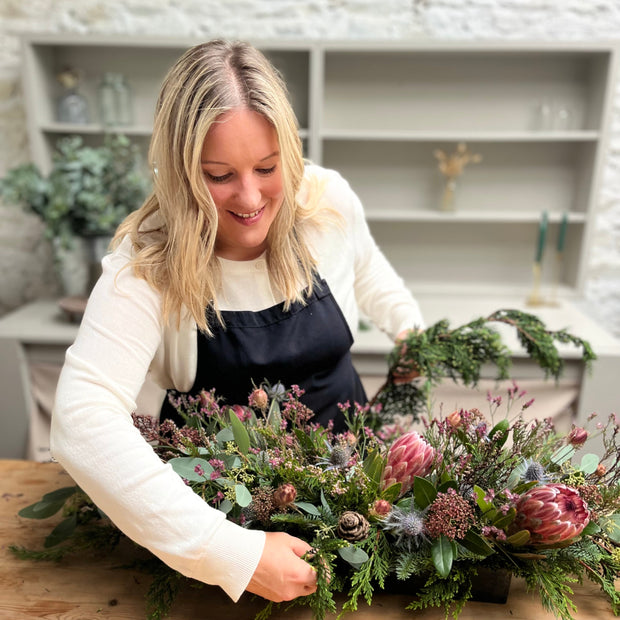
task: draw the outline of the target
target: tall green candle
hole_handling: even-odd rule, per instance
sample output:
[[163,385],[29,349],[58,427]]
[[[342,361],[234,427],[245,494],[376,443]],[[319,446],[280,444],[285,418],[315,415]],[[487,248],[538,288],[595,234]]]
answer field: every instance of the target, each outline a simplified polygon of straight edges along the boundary
[[548,214],[545,209],[542,213],[541,219],[539,225],[539,231],[537,247],[535,262],[541,264],[543,255],[546,239],[547,228],[548,222]]
[[562,218],[559,231],[557,243],[557,252],[561,254],[564,250],[567,230],[568,216],[567,212],[564,212]]

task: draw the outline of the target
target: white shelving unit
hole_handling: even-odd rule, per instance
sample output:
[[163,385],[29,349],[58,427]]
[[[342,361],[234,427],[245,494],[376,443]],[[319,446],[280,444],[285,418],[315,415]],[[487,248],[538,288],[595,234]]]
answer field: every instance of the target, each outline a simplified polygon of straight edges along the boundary
[[[437,41],[383,42],[254,41],[284,74],[299,122],[306,154],[313,161],[341,171],[361,198],[373,233],[381,248],[421,302],[428,323],[446,317],[456,324],[465,318],[459,308],[467,307],[467,319],[501,307],[522,307],[532,285],[532,269],[542,211],[548,211],[549,226],[543,271],[543,295],[557,290],[558,307],[532,308],[553,328],[567,328],[590,341],[602,358],[589,380],[573,358],[569,380],[580,389],[580,418],[596,408],[603,412],[613,406],[604,383],[620,373],[620,344],[603,330],[599,332],[580,307],[600,179],[608,135],[618,51],[613,43],[447,42]],[[132,91],[134,125],[116,128],[147,147],[156,96],[167,69],[193,42],[186,39],[149,39],[94,36],[34,35],[23,37],[23,82],[33,160],[46,170],[56,141],[65,134],[81,134],[88,143],[100,142],[105,130],[97,114],[97,87],[104,72],[115,71],[124,74]],[[468,166],[457,184],[454,212],[440,211],[443,182],[433,152],[439,148],[451,153],[459,142],[466,142],[471,151],[482,154],[482,163]],[[62,90],[55,75],[69,65],[82,73],[80,90],[89,102],[91,116],[87,125],[58,124],[54,107]],[[381,333],[362,332],[354,348],[354,356],[365,377],[381,377],[390,343]],[[24,316],[41,313],[48,340],[53,339],[60,322],[35,304]],[[555,249],[561,221],[566,214],[568,223],[563,261],[558,265]],[[0,328],[0,339],[10,340],[11,326],[23,324],[20,313]],[[29,342],[26,330],[4,349],[25,351],[22,343]],[[524,358],[517,344],[510,343],[516,359]]]
[[[592,218],[608,131],[617,52],[613,44],[498,42],[393,42],[385,43],[256,41],[286,77],[309,159],[341,171],[361,197],[372,229],[382,248],[412,288],[490,285],[517,287],[524,295],[531,284],[531,269],[542,210],[550,215],[544,279],[548,282],[558,277],[553,255],[561,219],[566,213],[569,225],[559,279],[560,289],[568,297],[582,294]],[[156,96],[165,72],[192,42],[185,40],[35,35],[23,39],[25,96],[33,159],[46,169],[56,140],[64,134],[80,133],[86,141],[99,141],[104,131],[97,114],[97,85],[106,70],[125,74],[133,95],[135,125],[117,128],[147,147]],[[468,166],[457,184],[454,213],[440,212],[443,180],[432,152],[438,148],[450,153],[460,141],[484,157],[481,164]],[[68,65],[79,70],[83,77],[80,89],[89,102],[91,121],[87,126],[56,123],[55,104],[62,90],[54,76]]]

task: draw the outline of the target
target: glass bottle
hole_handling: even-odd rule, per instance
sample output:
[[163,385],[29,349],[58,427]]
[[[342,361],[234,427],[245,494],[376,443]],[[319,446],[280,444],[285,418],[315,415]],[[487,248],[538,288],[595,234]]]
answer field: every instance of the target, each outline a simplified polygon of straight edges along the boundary
[[99,86],[98,93],[99,112],[100,122],[105,126],[112,126],[116,124],[116,119],[115,88],[114,84],[115,78],[113,73],[105,73]]
[[100,118],[103,125],[107,126],[130,125],[133,121],[131,93],[125,78],[122,74],[113,72],[105,72],[99,88],[99,96]]
[[58,81],[64,89],[64,93],[59,98],[57,102],[57,120],[63,123],[84,124],[88,123],[88,105],[86,100],[78,91],[78,86],[80,79],[78,70],[71,68],[67,68],[56,75]]

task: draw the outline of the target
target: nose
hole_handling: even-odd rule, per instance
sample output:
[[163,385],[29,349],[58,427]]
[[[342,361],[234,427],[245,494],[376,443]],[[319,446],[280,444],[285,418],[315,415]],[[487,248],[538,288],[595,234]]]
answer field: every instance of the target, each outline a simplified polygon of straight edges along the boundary
[[260,206],[262,193],[260,187],[260,182],[258,179],[251,177],[245,177],[240,180],[237,191],[236,200],[239,206],[240,207],[251,211]]

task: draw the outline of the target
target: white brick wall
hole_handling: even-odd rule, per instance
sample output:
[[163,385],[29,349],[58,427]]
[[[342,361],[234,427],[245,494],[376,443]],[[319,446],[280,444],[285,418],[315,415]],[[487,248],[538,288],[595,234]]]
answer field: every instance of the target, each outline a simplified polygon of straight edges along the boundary
[[[620,0],[182,0],[0,0],[0,176],[7,168],[28,159],[27,140],[19,80],[20,58],[17,34],[22,31],[82,33],[123,33],[177,36],[208,39],[214,36],[245,38],[307,38],[396,39],[400,38],[578,40],[620,39]],[[613,133],[606,162],[587,277],[587,297],[606,325],[620,336],[620,101],[616,97]],[[15,212],[13,208],[0,206],[0,315],[33,298],[55,294],[56,290],[48,245],[39,242],[40,228],[35,219]]]

